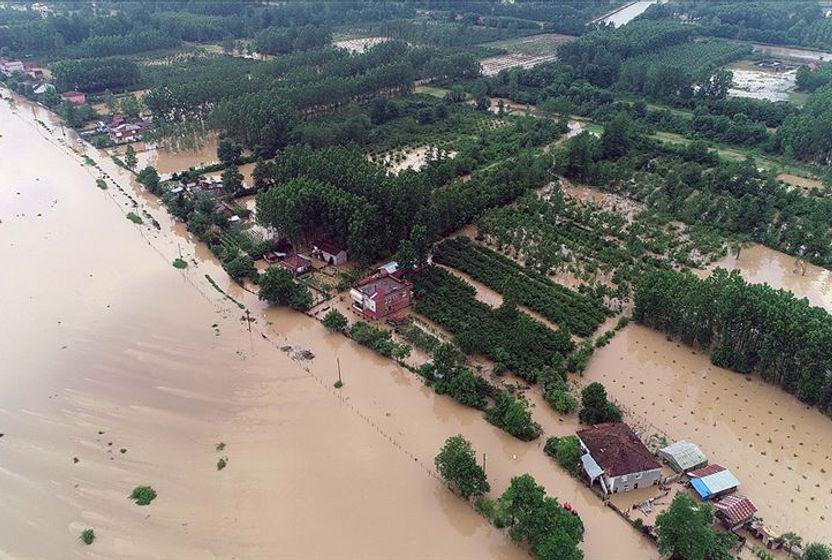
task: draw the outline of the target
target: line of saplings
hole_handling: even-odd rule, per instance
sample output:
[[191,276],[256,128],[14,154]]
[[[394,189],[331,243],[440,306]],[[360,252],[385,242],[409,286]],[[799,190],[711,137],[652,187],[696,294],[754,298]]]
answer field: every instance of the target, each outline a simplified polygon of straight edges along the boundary
[[583,337],[591,335],[610,313],[598,303],[580,294],[554,282],[544,275],[523,266],[502,255],[475,243],[465,236],[460,236],[443,241],[434,248],[433,257],[436,262],[458,269],[470,275],[476,280],[502,294],[516,298],[518,302],[539,313],[562,328],[566,328]]
[[795,395],[802,401],[832,416],[832,354],[832,316],[824,309],[812,306],[806,299],[798,299],[791,292],[775,289],[765,284],[749,284],[735,271],[731,273],[718,268],[709,278],[702,280],[691,274],[665,270],[652,270],[643,276],[636,286],[634,319],[693,346],[710,350],[713,364],[745,374],[755,374]]

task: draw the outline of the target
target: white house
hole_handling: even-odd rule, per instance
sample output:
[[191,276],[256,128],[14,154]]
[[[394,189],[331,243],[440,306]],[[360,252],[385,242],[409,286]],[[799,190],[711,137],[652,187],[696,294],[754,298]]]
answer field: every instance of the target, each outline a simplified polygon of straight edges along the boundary
[[625,492],[658,484],[661,478],[661,466],[628,425],[621,423],[604,423],[576,432],[584,452],[581,459],[583,467],[591,483],[598,482],[606,494]]

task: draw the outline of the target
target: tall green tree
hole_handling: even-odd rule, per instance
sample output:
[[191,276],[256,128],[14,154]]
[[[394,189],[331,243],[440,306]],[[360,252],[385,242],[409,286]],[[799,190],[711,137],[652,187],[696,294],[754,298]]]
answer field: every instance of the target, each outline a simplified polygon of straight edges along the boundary
[[675,496],[669,508],[657,516],[656,523],[659,551],[664,555],[669,555],[680,560],[706,560],[714,544],[714,534],[710,527],[713,522],[713,511],[709,505],[697,503],[691,495],[679,491]]
[[485,472],[477,463],[475,453],[470,443],[460,434],[447,439],[444,445],[435,458],[435,464],[440,476],[457,490],[465,499],[482,495],[488,492],[490,488]]
[[138,162],[137,156],[135,150],[132,145],[128,145],[125,151],[125,155],[124,160],[125,164],[129,169],[134,170]]
[[229,165],[222,173],[221,178],[223,185],[223,189],[226,193],[235,194],[243,188],[243,176],[236,165]]

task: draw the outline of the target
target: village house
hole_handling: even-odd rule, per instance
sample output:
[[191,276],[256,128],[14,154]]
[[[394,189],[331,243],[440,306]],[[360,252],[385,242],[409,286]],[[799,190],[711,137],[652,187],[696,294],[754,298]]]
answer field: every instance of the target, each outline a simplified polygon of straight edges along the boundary
[[23,73],[25,70],[25,66],[23,62],[19,60],[0,60],[0,72],[6,75],[10,75],[17,72]]
[[381,272],[356,283],[350,291],[350,295],[353,300],[353,308],[360,312],[369,319],[379,319],[397,312],[409,306],[412,301],[412,284],[398,275]]
[[314,243],[313,255],[331,265],[338,266],[346,263],[348,259],[347,251],[326,239],[321,239]]
[[716,511],[716,516],[727,530],[733,531],[741,527],[752,519],[758,510],[747,497],[735,494],[724,497],[714,504]]
[[134,122],[126,122],[113,126],[109,126],[107,133],[111,141],[118,144],[139,141],[142,137],[143,132],[151,125],[148,121],[142,120],[138,120]]
[[61,94],[62,100],[68,101],[75,105],[84,105],[86,102],[86,98],[84,92],[74,91],[68,91]]
[[688,473],[692,487],[702,500],[705,501],[717,498],[733,492],[741,485],[737,478],[727,469],[719,465],[713,464]]
[[699,447],[693,443],[685,441],[679,441],[665,447],[658,451],[658,455],[673,468],[673,470],[679,473],[683,473],[706,466],[708,462],[706,457]]
[[658,484],[661,477],[661,466],[631,428],[623,423],[604,423],[576,432],[584,453],[580,459],[591,485],[598,481],[605,494],[625,492]]
[[291,272],[294,277],[307,273],[312,269],[312,260],[305,256],[298,254],[291,254],[283,260],[279,262],[279,265]]
[[34,80],[40,80],[44,78],[44,73],[43,69],[37,67],[33,64],[26,64],[25,67],[26,68],[25,72],[27,76]]
[[33,86],[33,93],[37,95],[44,95],[47,91],[55,89],[53,85],[45,82],[36,82]]

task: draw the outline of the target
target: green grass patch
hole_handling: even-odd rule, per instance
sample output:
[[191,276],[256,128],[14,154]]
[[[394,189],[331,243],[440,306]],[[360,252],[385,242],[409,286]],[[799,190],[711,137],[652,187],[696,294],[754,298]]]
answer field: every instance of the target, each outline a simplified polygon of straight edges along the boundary
[[227,458],[220,458],[217,462],[216,468],[219,471],[223,470],[227,465],[228,461],[227,462]]
[[85,164],[89,166],[96,167],[97,165],[95,161],[93,159],[86,155],[84,155],[83,158],[85,162]]
[[129,212],[126,216],[128,220],[138,225],[144,224],[143,223],[143,221],[141,217],[136,214],[132,212]]
[[435,87],[429,86],[419,86],[415,88],[415,93],[420,94],[424,94],[429,95],[440,98],[444,98],[448,94],[449,90],[442,88]]
[[96,180],[96,185],[99,189],[106,190],[108,187],[106,183],[103,179],[99,178],[97,179]]
[[172,263],[173,267],[179,269],[183,269],[187,268],[188,265],[186,261],[180,258],[176,258]]

